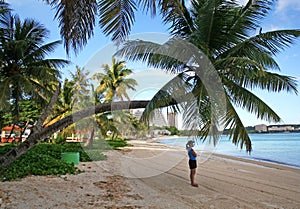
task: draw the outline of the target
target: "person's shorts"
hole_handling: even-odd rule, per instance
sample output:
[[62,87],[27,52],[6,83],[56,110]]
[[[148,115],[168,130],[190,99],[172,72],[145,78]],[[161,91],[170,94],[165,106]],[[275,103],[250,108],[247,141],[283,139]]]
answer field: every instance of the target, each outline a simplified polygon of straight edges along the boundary
[[189,165],[190,169],[194,169],[197,168],[197,161],[195,160],[189,160]]

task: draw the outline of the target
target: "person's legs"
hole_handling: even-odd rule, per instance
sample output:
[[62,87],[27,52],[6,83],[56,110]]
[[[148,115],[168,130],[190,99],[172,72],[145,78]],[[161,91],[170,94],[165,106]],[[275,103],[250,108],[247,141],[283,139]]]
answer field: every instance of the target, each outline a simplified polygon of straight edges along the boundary
[[195,183],[195,180],[196,168],[192,169],[190,169],[190,175],[191,185],[197,187],[198,187],[198,184]]

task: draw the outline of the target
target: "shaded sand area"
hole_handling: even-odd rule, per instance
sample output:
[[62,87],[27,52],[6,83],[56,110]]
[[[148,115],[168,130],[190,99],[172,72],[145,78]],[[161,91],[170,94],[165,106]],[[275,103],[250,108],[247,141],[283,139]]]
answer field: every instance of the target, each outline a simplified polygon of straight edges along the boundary
[[178,148],[152,142],[131,141],[132,147],[127,147],[119,151],[107,151],[108,160],[88,163],[80,163],[79,168],[86,171],[78,175],[54,176],[33,176],[17,181],[0,183],[0,208],[78,208],[207,208],[211,209],[252,208],[300,208],[300,170],[284,166],[234,158],[218,155],[201,154],[202,161],[198,164],[196,180],[200,187],[196,188],[190,186],[186,151],[182,148]]

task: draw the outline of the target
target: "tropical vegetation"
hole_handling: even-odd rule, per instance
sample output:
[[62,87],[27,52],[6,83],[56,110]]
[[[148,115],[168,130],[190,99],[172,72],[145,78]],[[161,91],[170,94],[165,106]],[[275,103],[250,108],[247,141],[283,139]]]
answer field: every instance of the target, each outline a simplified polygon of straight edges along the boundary
[[[35,121],[37,121],[41,114],[41,107],[36,104],[37,103],[32,100],[27,99],[19,102],[19,107],[20,111],[19,116],[18,125],[20,125],[20,127],[26,127],[28,123],[29,124],[34,124]],[[0,127],[8,126],[14,123],[14,117],[12,113],[13,112],[2,111],[4,112],[0,113]]]
[[45,105],[52,95],[59,81],[60,74],[57,68],[67,65],[68,61],[61,59],[50,59],[45,56],[54,51],[55,47],[59,45],[61,41],[56,41],[44,44],[49,32],[42,24],[34,20],[30,19],[21,20],[18,15],[12,14],[7,5],[3,2],[1,3],[0,26],[0,67],[0,87],[1,91],[0,100],[0,107],[3,112],[11,112],[12,122],[15,124],[21,123],[20,118],[27,109],[22,108],[27,101],[32,100],[37,107],[38,110],[45,108]]
[[[92,77],[93,80],[96,80],[97,84],[93,92],[95,96],[95,104],[104,103],[109,103],[113,101],[119,100],[124,101],[125,99],[129,101],[130,99],[127,92],[129,90],[135,90],[137,83],[134,79],[127,77],[132,74],[132,70],[127,68],[125,61],[119,61],[113,57],[111,65],[106,64],[102,65],[103,72],[95,73]],[[123,134],[119,127],[123,127],[118,122],[120,118],[127,120],[130,116],[121,111],[110,111],[102,113],[96,115],[95,118],[100,127],[102,136],[106,137],[108,132],[111,132],[110,137],[113,139]]]
[[[107,141],[101,141],[101,146],[94,147],[90,150],[84,150],[80,143],[68,143],[58,144],[40,143],[26,153],[20,158],[15,161],[8,166],[4,167],[0,167],[0,181],[6,181],[13,180],[26,177],[32,175],[57,175],[74,174],[82,172],[82,171],[75,167],[74,163],[67,162],[61,161],[61,154],[64,152],[79,152],[80,162],[89,162],[93,160],[105,160],[106,156],[102,152],[112,149],[118,149],[119,147],[123,147],[127,145],[127,142],[123,140]],[[0,157],[16,145],[14,144],[4,146],[0,146]],[[100,142],[96,143],[99,145]]]

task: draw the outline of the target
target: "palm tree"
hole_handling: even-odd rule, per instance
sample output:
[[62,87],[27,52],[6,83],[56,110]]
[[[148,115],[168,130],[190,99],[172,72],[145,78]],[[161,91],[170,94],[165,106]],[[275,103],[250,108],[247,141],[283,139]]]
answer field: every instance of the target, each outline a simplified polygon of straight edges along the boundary
[[[162,98],[167,97],[166,104],[172,100],[172,96],[181,88],[185,88],[184,94],[193,96],[193,100],[184,106],[185,123],[189,126],[200,128],[198,135],[205,139],[211,133],[212,129],[216,129],[221,121],[224,126],[230,129],[230,136],[234,144],[239,144],[241,148],[245,145],[248,152],[252,150],[251,141],[245,128],[236,110],[237,106],[245,109],[259,118],[270,121],[279,122],[281,118],[262,100],[251,91],[256,88],[272,92],[279,92],[284,91],[297,93],[296,82],[295,78],[278,74],[270,71],[281,69],[274,59],[275,55],[291,45],[296,38],[300,36],[300,30],[283,30],[262,32],[259,24],[273,5],[274,1],[257,0],[253,4],[251,0],[244,6],[238,5],[235,1],[221,0],[192,0],[189,9],[184,5],[184,1],[178,3],[178,7],[170,8],[170,12],[164,18],[164,22],[170,24],[170,30],[173,38],[162,45],[143,41],[129,41],[118,54],[133,60],[146,60],[149,65],[162,68],[171,71],[179,72],[178,76],[156,95],[148,105],[147,111],[153,110],[157,104],[162,105]],[[212,109],[216,108],[213,96],[218,97],[219,92],[209,93],[203,77],[199,76],[199,72],[208,76],[210,82],[214,82],[208,70],[213,66],[220,81],[224,104],[226,108],[222,115],[213,115]],[[206,56],[209,62],[204,65],[202,56]]]
[[98,80],[99,84],[95,90],[97,94],[104,94],[105,96],[105,102],[109,102],[113,101],[114,97],[118,98],[122,101],[124,101],[124,96],[127,100],[131,100],[130,99],[126,91],[129,89],[134,90],[137,83],[134,79],[128,78],[127,78],[131,73],[132,75],[132,70],[127,68],[124,61],[118,61],[114,58],[112,58],[112,65],[110,66],[106,64],[102,66],[105,72],[106,73],[96,73],[93,77],[93,78]]
[[74,81],[70,81],[67,79],[65,79],[57,102],[54,106],[50,115],[48,116],[43,125],[45,127],[50,125],[71,114],[72,112],[73,103],[74,87]]
[[[65,79],[62,89],[57,102],[53,108],[51,115],[49,115],[44,123],[44,126],[48,126],[53,124],[65,117],[71,115],[72,113],[85,108],[93,105],[92,97],[88,94],[90,93],[89,87],[90,87],[88,75],[89,73],[82,68],[76,66],[74,73],[70,72],[71,80]],[[75,132],[75,124],[72,125],[64,129],[62,133],[64,136],[69,135]],[[82,124],[86,124],[87,120],[83,118],[83,120],[76,123],[77,128]],[[85,127],[87,125],[82,125]]]
[[61,59],[49,59],[45,58],[48,53],[52,52],[57,45],[61,43],[59,41],[43,44],[49,32],[44,26],[34,20],[26,19],[22,22],[17,15],[13,15],[8,11],[0,14],[0,81],[0,87],[1,91],[0,100],[0,104],[2,108],[9,107],[9,104],[13,103],[13,108],[12,112],[14,117],[14,123],[18,122],[20,113],[19,104],[22,100],[28,99],[32,99],[39,105],[45,108],[45,101],[48,100],[53,93],[58,83],[59,73],[57,67],[65,66],[69,62]]
[[[103,67],[104,73],[98,73],[94,74],[92,78],[98,80],[99,84],[95,90],[95,94],[97,95],[97,99],[96,103],[101,101],[100,95],[104,100],[103,102],[107,103],[111,102],[116,98],[120,99],[123,102],[125,97],[129,101],[130,99],[126,91],[129,89],[134,90],[137,83],[134,79],[127,78],[131,73],[132,75],[132,70],[127,68],[124,61],[119,61],[112,57],[112,65],[105,64],[101,67]],[[113,113],[113,117],[111,112],[109,113],[103,113],[96,116],[98,124],[100,124],[100,129],[104,135],[109,130],[113,132],[113,137],[120,134],[120,131],[116,128],[117,122],[117,116],[120,114],[127,118],[123,112]]]
[[67,53],[69,53],[71,47],[76,53],[86,45],[88,40],[93,36],[97,17],[99,14],[99,24],[105,35],[111,35],[111,39],[114,41],[119,40],[123,40],[130,32],[135,19],[135,13],[139,7],[140,8],[147,13],[150,11],[152,17],[157,14],[157,10],[161,11],[163,17],[168,11],[172,5],[176,7],[175,3],[179,0],[140,0],[136,1],[132,0],[84,0],[86,1],[78,0],[67,1],[53,0],[43,0],[48,4],[52,6],[56,11],[55,18],[59,19],[60,33],[63,38]]
[[72,81],[73,82],[74,82],[73,88],[74,86],[73,93],[74,100],[73,103],[73,108],[75,108],[74,111],[76,108],[80,109],[83,107],[85,107],[91,105],[92,101],[91,100],[90,89],[89,91],[90,85],[89,80],[90,80],[88,76],[89,76],[89,72],[86,72],[84,68],[80,68],[79,66],[76,66],[75,73],[71,73]]

